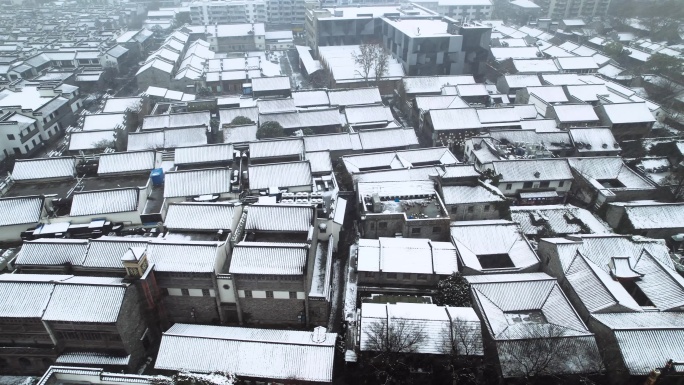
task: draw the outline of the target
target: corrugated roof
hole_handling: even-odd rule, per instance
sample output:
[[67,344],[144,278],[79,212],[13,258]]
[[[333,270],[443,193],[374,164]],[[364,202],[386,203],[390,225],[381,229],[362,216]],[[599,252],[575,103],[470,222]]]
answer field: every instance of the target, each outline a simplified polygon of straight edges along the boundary
[[287,205],[283,204],[273,205],[260,205],[256,204],[249,207],[245,226],[245,230],[270,231],[291,232],[307,232],[312,224],[312,219],[314,215],[314,207],[305,205]]
[[194,164],[201,163],[224,162],[233,161],[233,146],[230,144],[216,144],[214,145],[209,145],[190,147],[183,147],[175,150],[175,156],[174,160],[175,164]]
[[[53,293],[43,316],[43,320],[48,321],[86,322],[91,323],[114,323],[118,320],[119,311],[123,302],[126,291],[126,287],[122,285],[100,284],[80,284],[60,283],[55,286]],[[95,282],[98,280],[94,277],[89,277]],[[102,280],[110,280],[108,277]]]
[[139,188],[127,188],[121,189],[81,192],[74,193],[71,207],[70,216],[77,216],[107,214],[136,211],[138,210],[139,196]]
[[234,247],[230,264],[229,273],[234,274],[290,275],[303,275],[307,259],[308,249],[307,244],[283,243],[251,242],[241,242]]
[[295,139],[266,140],[253,142],[249,143],[249,151],[250,159],[257,159],[273,157],[298,156],[301,158],[304,152],[304,141],[300,138]]
[[237,376],[270,379],[289,379],[327,383],[332,382],[334,351],[336,334],[330,333],[323,334],[324,340],[318,344],[312,337],[312,333],[300,331],[270,330],[217,326],[176,324],[164,333],[155,365],[155,369],[178,370],[187,370],[192,372],[209,373],[218,371],[235,373]]
[[7,226],[23,224],[32,224],[37,223],[40,219],[42,214],[43,198],[38,196],[33,196],[29,197],[1,198],[0,203],[0,226]]
[[155,263],[154,270],[161,272],[185,272],[208,273],[215,272],[218,255],[219,242],[196,242],[186,241],[183,243],[175,243],[161,240],[149,242],[147,250],[149,263]]
[[214,231],[232,229],[235,208],[233,204],[219,203],[173,203],[169,205],[165,219],[164,224],[167,228],[175,230],[212,230]]
[[98,172],[99,175],[122,173],[129,173],[147,171],[151,171],[155,166],[155,151],[135,151],[133,152],[126,152],[106,154],[102,154],[99,159]]
[[68,263],[78,266],[82,264],[87,248],[87,240],[51,239],[41,239],[37,240],[24,242],[15,262],[18,265],[61,265]]
[[212,194],[226,193],[231,192],[230,182],[232,177],[230,168],[217,168],[210,169],[166,172],[165,177],[164,197],[185,197]]
[[310,186],[312,183],[312,178],[310,165],[308,161],[298,162],[260,165],[251,165],[249,168],[249,185],[251,190],[266,189],[270,187],[278,187],[282,188],[300,186]]
[[52,158],[46,158],[27,160],[16,160],[14,166],[12,173],[12,178],[17,181],[59,178],[65,178],[74,177],[75,173],[75,158],[71,157],[56,157]]

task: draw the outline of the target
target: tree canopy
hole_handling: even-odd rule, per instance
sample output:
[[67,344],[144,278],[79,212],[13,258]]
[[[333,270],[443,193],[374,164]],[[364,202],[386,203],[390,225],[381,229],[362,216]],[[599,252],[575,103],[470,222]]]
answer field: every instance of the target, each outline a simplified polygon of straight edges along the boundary
[[252,124],[253,122],[252,120],[244,116],[237,116],[229,123],[232,125],[241,125]]
[[437,305],[443,306],[471,307],[470,292],[470,286],[466,279],[458,272],[454,272],[452,275],[439,281],[437,287],[437,294],[432,298]]
[[257,139],[261,139],[282,137],[286,136],[283,127],[278,122],[272,121],[268,121],[261,124],[256,133]]

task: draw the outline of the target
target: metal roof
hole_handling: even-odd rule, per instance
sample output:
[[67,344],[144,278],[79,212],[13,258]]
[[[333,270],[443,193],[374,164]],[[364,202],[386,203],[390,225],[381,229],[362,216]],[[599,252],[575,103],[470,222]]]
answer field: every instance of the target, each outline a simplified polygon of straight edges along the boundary
[[201,163],[224,162],[233,161],[233,146],[230,144],[216,144],[214,145],[208,145],[189,147],[183,147],[175,150],[175,164],[194,164]]
[[[212,194],[226,193],[231,192],[230,180],[232,176],[230,168],[216,168],[214,169],[209,169],[182,171],[173,171],[165,173],[164,197],[185,197]],[[250,167],[250,174],[252,169]]]
[[18,265],[50,265],[54,266],[69,263],[77,266],[82,264],[87,248],[87,240],[53,239],[41,239],[37,240],[24,242],[15,262]]
[[235,208],[233,204],[219,203],[197,203],[187,202],[185,203],[175,203],[169,204],[164,224],[167,228],[175,230],[211,230],[215,231],[232,229]]
[[138,206],[140,193],[138,188],[126,188],[119,189],[96,191],[80,192],[74,193],[71,207],[70,216],[83,216],[138,211]]
[[30,196],[28,197],[4,198],[0,198],[0,226],[6,226],[37,223],[41,217],[44,197],[36,196]]
[[234,247],[230,264],[229,273],[234,274],[288,275],[301,275],[305,273],[305,269],[309,247],[305,244],[287,243],[249,242],[240,242]]
[[127,152],[104,154],[101,155],[99,160],[98,171],[98,175],[125,173],[130,173],[147,171],[151,171],[155,166],[155,151],[134,151],[132,152]]
[[[107,284],[110,278],[103,278],[103,284],[80,284],[58,283],[55,287],[43,317],[44,321],[51,321],[84,322],[93,323],[116,323],[126,291],[126,286],[121,285]],[[96,283],[98,278],[88,276]]]
[[209,373],[218,371],[223,372],[230,372],[242,377],[286,380],[290,379],[326,383],[332,382],[334,353],[336,333],[324,333],[320,335],[321,342],[313,337],[312,332],[218,326],[176,324],[164,333],[155,365],[156,370],[187,370],[191,372]]
[[281,187],[279,188],[302,186],[312,186],[312,178],[310,165],[308,161],[302,162],[295,162],[274,164],[258,165],[251,165],[249,168],[249,186],[251,190],[262,189],[266,189],[272,187]]
[[262,205],[256,204],[249,207],[245,226],[245,230],[289,232],[308,232],[314,216],[314,207],[306,205],[288,205],[284,204],[272,205]]
[[54,158],[45,158],[26,160],[16,160],[14,166],[12,173],[12,178],[17,181],[59,178],[67,178],[75,176],[75,157],[56,157]]

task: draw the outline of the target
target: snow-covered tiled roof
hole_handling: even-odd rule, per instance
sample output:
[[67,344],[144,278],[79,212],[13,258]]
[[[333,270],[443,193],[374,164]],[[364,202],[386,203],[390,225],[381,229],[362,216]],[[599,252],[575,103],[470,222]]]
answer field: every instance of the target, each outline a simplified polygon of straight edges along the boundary
[[[639,175],[625,164],[622,158],[618,157],[583,157],[581,158],[568,158],[568,162],[573,169],[591,181],[595,182],[593,184],[595,188],[600,189],[606,188],[611,189],[629,188],[634,189],[656,189],[655,185]],[[625,187],[615,187],[605,186],[600,183],[601,180],[617,180]]]
[[144,238],[114,237],[105,236],[95,239],[89,239],[85,258],[81,266],[95,268],[114,268],[123,269],[121,259],[125,252],[133,247],[140,248],[147,248],[148,239]]
[[361,105],[381,103],[382,101],[378,87],[372,87],[370,88],[346,89],[328,90],[328,97],[331,106],[340,106]]
[[599,119],[593,108],[590,104],[567,104],[563,105],[553,105],[552,108],[559,122],[563,123],[584,122],[598,122]]
[[93,323],[117,323],[120,309],[123,303],[126,292],[126,285],[113,283],[111,278],[86,277],[90,279],[87,284],[58,283],[55,287],[42,319],[46,321],[59,321]]
[[570,128],[568,131],[570,136],[575,144],[576,150],[581,153],[585,152],[608,151],[620,151],[621,149],[618,143],[615,139],[610,129],[603,127],[588,127],[586,128]]
[[684,204],[680,203],[665,203],[649,201],[635,201],[633,202],[620,202],[610,203],[611,205],[623,207],[627,218],[635,230],[678,228],[684,228]]
[[54,266],[69,263],[73,265],[81,265],[85,256],[88,240],[58,239],[39,239],[37,240],[24,242],[15,262],[18,265],[50,265]]
[[428,239],[402,238],[381,238],[377,240],[365,239],[359,241],[358,252],[358,271],[377,272],[406,273],[449,275],[458,271],[456,251],[455,247],[449,242],[434,242]]
[[138,188],[125,188],[120,189],[80,192],[74,193],[70,213],[69,215],[73,217],[78,216],[108,214],[137,211],[140,194]]
[[41,218],[44,198],[37,196],[27,196],[23,197],[0,198],[0,226],[7,226],[25,224],[33,224],[38,222]]
[[457,159],[447,148],[441,147],[434,148],[426,148],[420,149],[352,155],[344,156],[342,159],[348,172],[353,173],[359,172],[365,169],[375,169],[386,168],[390,169],[409,168],[413,167],[413,162],[425,164],[431,163],[435,164],[450,165],[459,163]]
[[492,203],[504,201],[506,199],[499,193],[498,195],[490,186],[489,188],[482,185],[469,186],[465,185],[461,186],[443,186],[442,188],[444,205],[453,205],[473,203]]
[[73,178],[75,174],[75,158],[71,157],[57,157],[53,158],[47,158],[24,160],[16,160],[12,173],[12,178],[17,181],[62,178]]
[[603,104],[599,107],[604,111],[611,124],[634,123],[653,122],[657,121],[646,104],[647,103],[616,103],[612,104]]
[[185,370],[202,373],[221,372],[230,372],[241,377],[308,381],[325,383],[332,382],[335,343],[337,335],[333,333],[322,333],[316,339],[311,332],[299,331],[199,325],[176,324],[164,333],[155,365],[156,370]]
[[250,159],[257,159],[275,157],[284,157],[289,156],[302,158],[304,151],[304,142],[300,137],[295,139],[288,139],[266,140],[251,142],[249,145],[249,151]]
[[164,197],[184,197],[214,194],[218,194],[231,192],[231,187],[230,183],[232,175],[230,168],[216,168],[210,169],[166,172],[165,179]]
[[0,297],[7,299],[0,302],[0,317],[5,318],[41,318],[53,289],[54,284],[49,282],[16,281],[16,282],[0,281]]
[[289,243],[259,242],[240,242],[233,249],[229,273],[234,274],[280,275],[300,275],[305,274],[305,269],[309,247],[305,244]]
[[145,131],[150,130],[187,127],[195,127],[200,126],[209,127],[211,116],[208,111],[203,111],[199,112],[194,112],[171,114],[146,116],[143,121],[142,129]]
[[233,160],[233,146],[230,144],[215,144],[213,145],[209,145],[186,147],[182,147],[175,150],[175,155],[174,160],[175,164],[180,164],[184,165],[189,164],[228,162]]
[[174,230],[209,230],[213,231],[224,230],[231,230],[233,225],[233,219],[235,208],[233,204],[219,203],[203,203],[185,202],[183,203],[173,203],[169,205],[165,219],[163,224],[168,228]]
[[279,90],[291,90],[290,78],[287,76],[277,76],[275,77],[266,77],[256,78],[252,79],[252,86],[253,92],[257,92]]
[[536,235],[548,228],[555,234],[596,233],[609,233],[610,231],[597,219],[588,210],[570,205],[543,205],[541,206],[517,206],[511,207],[511,214],[512,220],[520,225],[524,234],[529,235]]
[[401,329],[421,336],[415,347],[415,353],[440,355],[445,354],[445,349],[450,349],[452,339],[451,332],[460,333],[454,339],[458,345],[455,350],[460,354],[471,356],[483,355],[482,333],[480,320],[472,308],[438,306],[433,304],[403,303],[389,304],[363,303],[361,308],[360,347],[361,351],[373,351],[379,348],[378,344],[373,342],[379,330],[387,330],[389,325],[389,330],[396,330]]
[[358,136],[362,147],[365,151],[380,150],[388,148],[405,148],[418,146],[419,142],[414,129],[397,128],[395,129],[381,129],[363,130],[358,133]]
[[[532,269],[539,264],[539,260],[533,249],[520,232],[518,225],[510,221],[502,220],[488,220],[486,221],[467,221],[451,223],[451,239],[458,251],[460,265],[479,272],[514,271],[520,271]],[[510,267],[483,267],[492,262],[489,261],[500,256],[508,256]],[[482,239],[487,239],[487,242],[482,242]]]
[[309,186],[312,184],[312,178],[310,165],[308,161],[296,162],[259,165],[250,165],[249,170],[249,185],[251,190],[266,189],[272,187],[278,187],[282,188],[286,187]]
[[330,155],[330,151],[319,151],[315,152],[306,152],[305,157],[310,163],[312,173],[329,173],[333,171],[332,161]]
[[221,245],[219,242],[195,242],[185,241],[182,243],[178,243],[161,240],[150,241],[147,249],[148,259],[150,263],[154,263],[154,270],[160,272],[184,272],[211,273],[217,270],[217,261],[219,257],[218,252]]
[[135,151],[133,152],[127,152],[103,154],[100,156],[98,168],[98,175],[151,171],[155,166],[155,151]]
[[79,365],[83,365],[128,366],[130,359],[130,355],[122,356],[115,356],[110,354],[93,352],[87,352],[67,352],[60,355],[55,361],[56,364],[69,365],[75,366]]
[[249,207],[245,226],[245,230],[250,231],[270,231],[293,232],[307,232],[312,224],[312,220],[314,216],[314,207],[305,205],[288,205],[284,204],[270,205],[262,205],[256,204]]
[[500,182],[544,181],[561,180],[572,180],[573,176],[569,165],[567,159],[531,159],[527,160],[514,160],[496,161],[492,162],[494,171],[498,174],[502,175]]
[[470,75],[454,75],[452,76],[416,76],[404,77],[402,80],[404,91],[408,94],[419,94],[440,93],[442,88],[447,85],[475,84],[474,78]]
[[69,140],[69,151],[94,150],[99,148],[108,147],[114,148],[115,144],[115,130],[100,130],[98,131],[83,131],[71,132]]

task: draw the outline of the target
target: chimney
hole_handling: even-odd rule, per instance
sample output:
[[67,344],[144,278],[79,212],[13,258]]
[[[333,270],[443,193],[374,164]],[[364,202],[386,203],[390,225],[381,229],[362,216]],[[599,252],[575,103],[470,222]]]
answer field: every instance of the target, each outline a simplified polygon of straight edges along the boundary
[[131,247],[126,251],[121,259],[123,265],[126,270],[126,278],[133,279],[138,279],[143,276],[148,267],[147,255],[146,254],[146,249],[142,247]]

